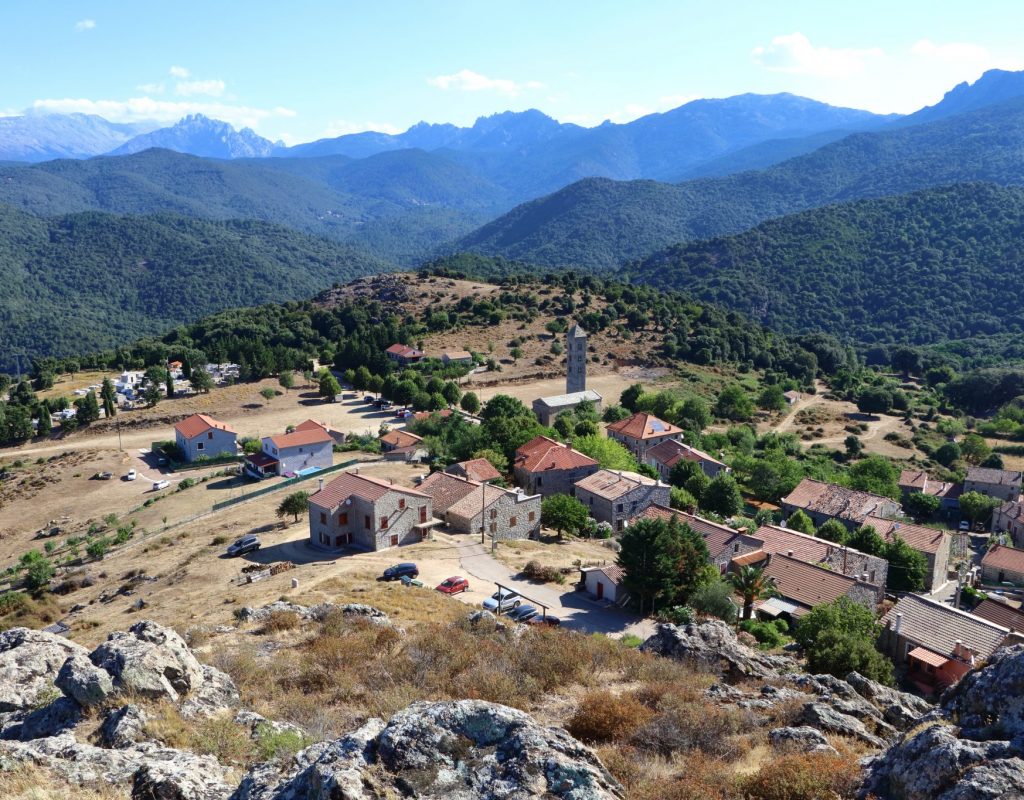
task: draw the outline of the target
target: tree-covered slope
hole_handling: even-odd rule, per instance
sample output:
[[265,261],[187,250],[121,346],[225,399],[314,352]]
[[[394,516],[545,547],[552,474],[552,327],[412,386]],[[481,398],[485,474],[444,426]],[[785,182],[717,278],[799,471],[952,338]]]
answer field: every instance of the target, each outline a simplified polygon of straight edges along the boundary
[[254,221],[203,221],[175,216],[125,217],[93,212],[43,219],[0,204],[0,370],[9,364],[12,354],[59,355],[109,347],[189,321],[224,308],[306,297],[336,282],[389,269],[387,264],[345,245],[311,237],[277,225]]
[[554,266],[569,265],[592,269],[606,269],[635,257],[646,248],[742,231],[770,218],[838,202],[891,195],[959,182],[984,181],[1007,185],[1024,183],[1024,97],[916,126],[869,133],[859,133],[765,170],[675,184],[623,183],[583,181],[516,208],[455,243],[452,250],[468,250]]
[[747,313],[775,329],[789,333],[823,331],[860,342],[900,342],[924,344],[990,334],[1021,333],[1024,318],[1024,189],[986,184],[960,184],[895,197],[840,204],[772,220],[741,234],[673,246],[629,267],[624,271],[632,280],[662,288],[686,290],[699,298]]

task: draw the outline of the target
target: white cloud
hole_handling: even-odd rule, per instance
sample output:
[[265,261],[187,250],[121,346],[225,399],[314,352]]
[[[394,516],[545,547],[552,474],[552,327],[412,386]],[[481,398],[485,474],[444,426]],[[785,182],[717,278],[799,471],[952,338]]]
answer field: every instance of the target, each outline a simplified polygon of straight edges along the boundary
[[162,94],[165,90],[164,84],[160,83],[150,83],[136,86],[137,90],[146,94]]
[[868,63],[885,55],[880,48],[833,48],[826,46],[815,46],[803,33],[795,32],[791,34],[774,37],[769,45],[755,47],[751,55],[757,64],[771,71],[826,77],[844,77],[863,72]]
[[74,28],[76,32],[83,32],[95,29],[96,25],[95,21],[91,19],[84,19],[75,23]]
[[176,78],[183,79],[189,78],[191,74],[190,70],[181,66],[171,66],[168,71],[171,76]]
[[429,85],[445,90],[451,89],[470,92],[485,91],[494,91],[508,95],[517,95],[524,91],[543,88],[543,84],[537,81],[517,82],[509,79],[491,78],[468,69],[464,69],[449,75],[442,75],[426,79]]
[[67,114],[74,113],[95,114],[114,122],[155,121],[163,123],[173,123],[185,116],[197,113],[228,122],[237,128],[244,127],[255,128],[265,121],[276,118],[291,118],[297,116],[295,111],[282,107],[266,109],[216,102],[158,100],[148,97],[138,97],[125,100],[96,100],[80,98],[42,99],[34,101],[33,109],[38,112]]
[[318,138],[333,138],[341,136],[369,131],[379,132],[394,135],[401,133],[403,129],[389,123],[369,121],[365,122],[356,122],[345,120],[332,120]]
[[212,80],[182,81],[177,83],[175,87],[175,94],[183,96],[205,95],[215,97],[222,96],[226,88],[225,81],[214,79]]

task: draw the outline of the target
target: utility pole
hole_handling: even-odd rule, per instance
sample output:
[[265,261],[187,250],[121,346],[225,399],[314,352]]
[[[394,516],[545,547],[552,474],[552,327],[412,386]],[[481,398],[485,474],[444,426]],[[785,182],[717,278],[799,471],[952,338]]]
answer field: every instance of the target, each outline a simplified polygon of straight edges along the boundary
[[119,451],[123,451],[122,440],[121,441],[120,420],[116,418],[116,428],[118,437],[119,447]]
[[481,483],[481,538],[480,542],[482,546],[485,542],[485,535],[486,517],[485,513],[486,509],[486,504],[485,483]]

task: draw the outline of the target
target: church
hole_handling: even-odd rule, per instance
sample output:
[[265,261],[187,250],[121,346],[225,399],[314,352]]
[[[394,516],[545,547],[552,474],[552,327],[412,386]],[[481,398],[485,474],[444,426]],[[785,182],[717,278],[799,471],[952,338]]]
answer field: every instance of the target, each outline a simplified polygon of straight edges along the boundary
[[533,403],[533,410],[542,425],[550,426],[559,414],[574,408],[583,402],[591,402],[597,411],[601,411],[602,396],[595,391],[586,389],[587,349],[587,334],[577,323],[568,330],[565,350],[567,359],[566,394],[538,398]]

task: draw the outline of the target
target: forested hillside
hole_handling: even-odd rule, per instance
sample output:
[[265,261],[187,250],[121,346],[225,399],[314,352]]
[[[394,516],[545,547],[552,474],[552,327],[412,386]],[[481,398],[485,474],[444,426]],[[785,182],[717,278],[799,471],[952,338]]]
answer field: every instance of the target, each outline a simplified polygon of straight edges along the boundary
[[9,367],[13,354],[64,355],[119,345],[225,308],[308,296],[336,282],[388,269],[388,264],[344,245],[308,236],[277,225],[253,221],[210,222],[168,215],[145,217],[123,217],[93,212],[43,219],[0,205],[0,339],[0,372]]
[[959,182],[984,181],[1007,185],[1024,183],[1024,99],[1019,99],[915,126],[870,133],[859,133],[766,170],[673,185],[642,182],[581,181],[548,196],[520,206],[458,241],[452,249],[469,250],[552,266],[574,266],[591,270],[607,269],[635,257],[654,242],[656,247],[742,231],[767,219],[832,203],[891,195]]
[[1024,320],[1024,189],[986,184],[962,184],[900,196],[837,205],[772,220],[742,234],[674,246],[626,268],[630,279],[662,288],[684,290],[701,299],[742,311],[778,330],[792,333],[822,330],[857,342],[926,344],[993,334],[1020,334]]

